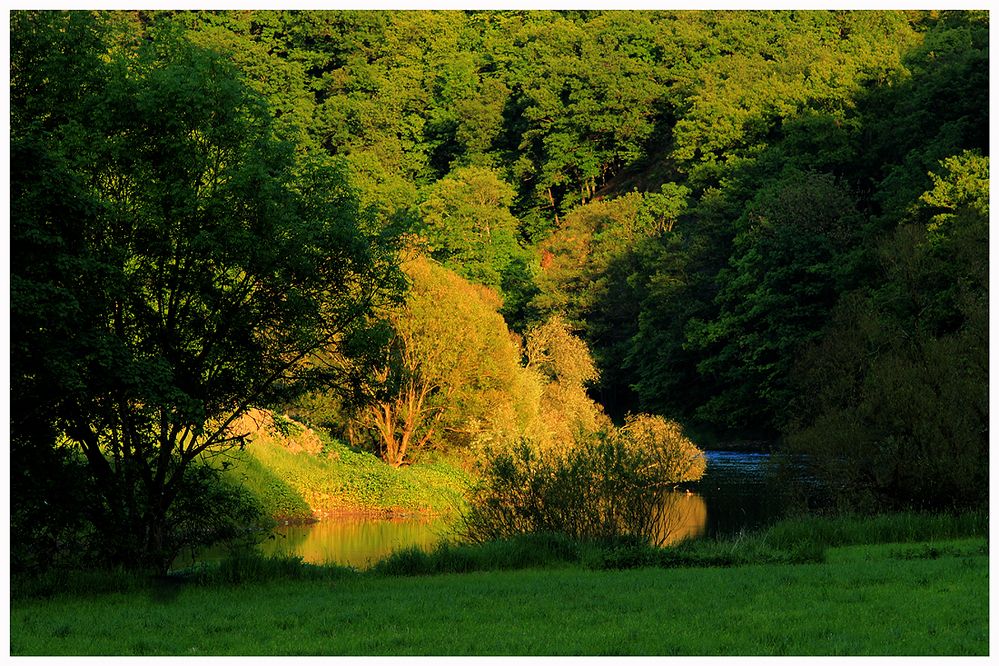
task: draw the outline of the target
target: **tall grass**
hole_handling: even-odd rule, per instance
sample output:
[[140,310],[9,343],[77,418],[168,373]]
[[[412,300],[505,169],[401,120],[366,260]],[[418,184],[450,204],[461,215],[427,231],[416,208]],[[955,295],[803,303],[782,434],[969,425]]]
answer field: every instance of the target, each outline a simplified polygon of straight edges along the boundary
[[910,512],[875,515],[804,516],[784,519],[766,530],[766,539],[773,547],[785,549],[808,543],[829,547],[864,544],[876,544],[896,542],[912,542],[969,537],[988,537],[988,513],[983,511],[956,514],[939,514]]
[[353,568],[330,564],[316,565],[304,562],[301,557],[292,556],[265,557],[255,551],[243,550],[234,552],[217,564],[197,566],[189,570],[178,572],[174,578],[182,581],[202,585],[233,585],[252,582],[261,582],[279,580],[311,580],[318,581],[338,580],[357,575],[357,571]]
[[428,553],[415,548],[400,551],[376,564],[375,573],[393,575],[420,575],[576,565],[591,569],[626,569],[640,567],[676,568],[681,567],[725,567],[754,564],[789,564],[825,561],[827,548],[849,545],[922,542],[988,536],[988,515],[983,513],[953,515],[907,513],[876,516],[807,517],[783,520],[766,529],[716,538],[690,540],[666,547],[654,547],[641,537],[625,535],[598,539],[578,539],[555,533],[528,533],[476,544],[443,543]]
[[59,596],[78,596],[126,593],[149,589],[157,580],[144,573],[121,568],[98,570],[82,570],[63,568],[58,568],[38,573],[12,575],[10,579],[10,599],[45,598]]
[[227,586],[275,581],[307,580],[324,581],[339,580],[358,575],[356,569],[331,564],[317,565],[310,564],[295,556],[265,557],[253,549],[236,549],[220,561],[200,563],[184,569],[176,569],[165,575],[151,575],[145,572],[120,568],[100,570],[59,569],[31,575],[17,575],[11,577],[10,599],[38,599],[56,597],[82,597],[121,594],[147,593],[157,596],[173,593],[186,586]]
[[580,562],[583,545],[578,541],[563,535],[546,533],[518,535],[514,537],[476,544],[443,542],[429,552],[413,547],[400,550],[375,564],[371,571],[380,575],[424,575],[450,573],[460,573],[561,566]]

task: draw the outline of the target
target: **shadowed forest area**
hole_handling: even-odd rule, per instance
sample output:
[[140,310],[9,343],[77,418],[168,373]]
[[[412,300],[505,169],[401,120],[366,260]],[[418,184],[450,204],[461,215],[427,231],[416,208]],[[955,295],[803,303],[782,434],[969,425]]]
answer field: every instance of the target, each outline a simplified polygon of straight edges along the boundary
[[[635,566],[658,566],[672,557],[629,548],[657,544],[657,508],[664,494],[704,475],[706,448],[756,447],[803,465],[822,488],[822,507],[804,490],[801,511],[982,513],[988,507],[988,11],[12,11],[11,20],[11,574],[18,576],[116,567],[163,575],[186,549],[260,539],[276,518],[382,505],[461,513],[468,542],[481,545],[546,533],[603,543],[623,538]],[[311,467],[280,437],[301,434]],[[790,546],[790,561],[812,561]]]

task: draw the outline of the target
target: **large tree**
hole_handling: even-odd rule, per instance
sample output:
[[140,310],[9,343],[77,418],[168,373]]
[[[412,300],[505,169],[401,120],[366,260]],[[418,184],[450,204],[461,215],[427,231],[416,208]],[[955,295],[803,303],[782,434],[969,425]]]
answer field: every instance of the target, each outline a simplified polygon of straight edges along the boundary
[[83,454],[94,494],[82,501],[108,561],[164,570],[179,546],[175,532],[179,507],[191,507],[192,489],[203,481],[200,462],[243,441],[233,420],[252,405],[320,379],[331,381],[332,364],[306,363],[316,349],[338,349],[391,282],[389,255],[359,231],[357,206],[339,168],[295,157],[293,147],[276,139],[266,106],[221,58],[187,43],[168,23],[142,27],[87,13],[18,12],[12,15],[11,92],[12,214],[12,431],[15,463],[28,468],[56,446]]
[[713,321],[692,320],[687,328],[687,345],[696,350],[704,350],[706,357],[699,365],[700,375],[715,386],[715,395],[699,410],[704,420],[742,433],[773,436],[791,396],[786,377],[801,346],[818,337],[838,296],[854,277],[845,254],[860,222],[852,197],[828,175],[793,172],[762,189],[739,221],[729,266],[717,275],[719,313]]
[[478,167],[461,167],[430,187],[420,208],[423,225],[421,231],[431,256],[467,279],[498,289],[502,286],[503,279],[514,257],[521,253],[516,239],[517,223],[509,209],[515,194],[513,188],[499,178],[493,170]]
[[392,333],[380,369],[375,373],[380,386],[374,400],[359,412],[358,423],[373,432],[384,461],[394,466],[403,465],[416,452],[435,442],[468,446],[493,441],[504,442],[524,435],[536,425],[541,387],[538,377],[520,366],[520,350],[498,312],[499,300],[493,290],[470,283],[429,259],[419,257],[404,264],[411,284],[405,307],[389,312],[384,322]]

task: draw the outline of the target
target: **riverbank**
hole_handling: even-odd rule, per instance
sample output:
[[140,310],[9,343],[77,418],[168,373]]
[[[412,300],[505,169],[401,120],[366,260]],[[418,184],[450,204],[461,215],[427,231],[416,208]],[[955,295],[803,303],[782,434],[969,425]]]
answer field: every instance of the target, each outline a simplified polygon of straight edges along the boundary
[[415,464],[400,468],[391,467],[372,454],[354,450],[321,430],[312,430],[296,422],[263,410],[253,410],[240,424],[243,430],[251,434],[245,450],[234,453],[231,467],[225,472],[232,481],[242,484],[257,498],[266,513],[281,523],[296,524],[346,516],[364,516],[373,518],[424,515],[455,515],[463,509],[467,490],[473,482],[473,477],[456,462],[445,457],[428,456]]
[[217,586],[180,586],[175,589],[14,602],[11,609],[11,654],[16,655],[495,655],[891,655],[979,655],[988,654],[988,559],[984,538],[894,546],[853,546],[830,549],[825,562],[727,567],[598,571],[572,567],[418,577],[359,575],[344,571],[321,580],[281,580]]

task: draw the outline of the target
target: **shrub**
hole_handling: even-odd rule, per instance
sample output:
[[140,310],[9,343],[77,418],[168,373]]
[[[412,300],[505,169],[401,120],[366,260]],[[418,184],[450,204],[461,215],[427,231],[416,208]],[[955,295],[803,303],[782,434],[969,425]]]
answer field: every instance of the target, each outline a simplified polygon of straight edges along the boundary
[[689,439],[683,436],[680,425],[673,421],[668,421],[662,417],[645,414],[627,416],[625,425],[618,431],[618,435],[626,440],[628,447],[632,450],[646,452],[649,464],[656,466],[658,476],[661,481],[671,485],[686,481],[695,481],[702,477],[706,469],[706,460],[701,450]]
[[703,474],[705,464],[701,453],[693,443],[683,437],[678,426],[655,416],[630,417],[622,429],[602,431],[579,447],[565,452],[553,450],[537,451],[524,441],[512,451],[488,455],[483,471],[483,482],[473,496],[470,510],[465,519],[465,536],[474,542],[507,538],[520,534],[544,532],[560,533],[579,540],[599,540],[631,535],[654,544],[662,544],[668,536],[663,527],[667,504],[664,500],[666,493],[679,482],[697,479]]

